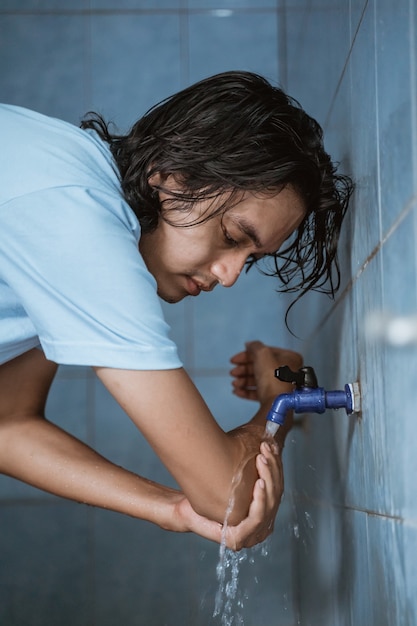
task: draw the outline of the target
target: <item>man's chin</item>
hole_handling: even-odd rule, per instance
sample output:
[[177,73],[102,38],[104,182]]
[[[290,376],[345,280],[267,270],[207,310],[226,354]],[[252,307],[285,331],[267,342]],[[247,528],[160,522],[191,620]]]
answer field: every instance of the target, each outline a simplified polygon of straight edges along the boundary
[[175,295],[175,296],[164,293],[158,290],[157,289],[157,293],[160,298],[165,302],[169,303],[170,304],[174,304],[179,302],[186,297],[187,294],[179,295]]

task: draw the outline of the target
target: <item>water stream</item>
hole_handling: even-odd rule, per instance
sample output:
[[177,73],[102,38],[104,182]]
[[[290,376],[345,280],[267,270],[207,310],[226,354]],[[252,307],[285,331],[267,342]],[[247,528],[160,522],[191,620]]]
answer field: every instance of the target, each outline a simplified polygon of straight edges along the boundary
[[[219,618],[221,626],[244,626],[244,617],[243,612],[244,608],[245,592],[239,586],[239,575],[241,564],[246,562],[252,565],[255,561],[255,554],[259,553],[264,557],[269,554],[270,539],[249,549],[243,549],[237,552],[226,547],[226,533],[229,515],[233,508],[235,491],[241,479],[243,469],[246,463],[254,456],[252,454],[243,460],[232,482],[231,494],[223,525],[222,538],[219,550],[219,560],[216,569],[216,574],[218,582],[218,589],[215,598],[215,605],[213,616]],[[270,433],[266,430],[264,439],[271,439]],[[254,579],[256,585],[259,580]]]
[[259,554],[263,557],[268,556],[270,551],[270,537],[261,544],[249,549],[244,549],[238,552],[228,549],[223,543],[220,548],[219,560],[217,566],[216,571],[218,583],[218,588],[215,599],[215,605],[213,617],[219,617],[221,626],[244,626],[244,604],[248,594],[254,592],[254,586],[260,582],[255,575],[252,577],[253,585],[248,593],[239,583],[239,575],[241,572],[242,563],[248,566],[255,564],[256,558]]

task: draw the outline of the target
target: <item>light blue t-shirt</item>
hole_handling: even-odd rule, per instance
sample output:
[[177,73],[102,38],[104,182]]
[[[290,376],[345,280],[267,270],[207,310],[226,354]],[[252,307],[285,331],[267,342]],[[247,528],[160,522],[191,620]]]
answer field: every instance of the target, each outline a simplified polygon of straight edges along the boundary
[[0,105],[0,363],[5,362],[40,344],[47,358],[61,364],[91,365],[130,369],[169,369],[181,366],[176,347],[168,335],[169,329],[164,319],[153,276],[149,273],[138,250],[140,231],[138,220],[122,196],[118,172],[107,144],[93,131],[82,130],[70,124],[16,106]]

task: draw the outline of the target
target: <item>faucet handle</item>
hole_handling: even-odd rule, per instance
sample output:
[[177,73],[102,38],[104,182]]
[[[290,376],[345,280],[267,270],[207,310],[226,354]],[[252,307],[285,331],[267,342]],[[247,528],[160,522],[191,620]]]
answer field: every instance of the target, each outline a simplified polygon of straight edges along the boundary
[[281,381],[295,384],[297,389],[304,388],[318,388],[318,383],[317,378],[313,368],[309,366],[302,367],[296,372],[293,371],[286,365],[275,370],[275,376]]

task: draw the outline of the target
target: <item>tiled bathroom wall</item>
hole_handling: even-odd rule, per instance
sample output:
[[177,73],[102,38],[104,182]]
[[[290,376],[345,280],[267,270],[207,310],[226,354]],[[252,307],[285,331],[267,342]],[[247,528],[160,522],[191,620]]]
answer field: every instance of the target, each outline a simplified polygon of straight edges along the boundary
[[[250,551],[239,569],[239,606],[222,624],[253,626],[412,626],[417,623],[417,567],[416,428],[412,395],[417,356],[416,344],[396,345],[388,323],[377,325],[372,315],[385,312],[395,319],[417,314],[416,253],[416,50],[417,12],[414,0],[223,0],[2,0],[0,7],[0,100],[26,106],[77,124],[85,111],[96,109],[124,130],[155,102],[202,77],[228,69],[249,69],[283,85],[324,126],[327,149],[356,180],[356,191],[341,241],[342,286],[335,302],[313,293],[294,305],[288,321],[296,339],[286,330],[283,319],[290,298],[275,294],[273,281],[252,270],[230,290],[218,290],[164,309],[184,362],[220,423],[227,429],[250,417],[257,407],[231,396],[228,359],[251,339],[298,348],[315,368],[321,385],[333,389],[358,379],[362,389],[361,417],[347,417],[343,411],[317,416],[300,416],[285,449],[286,492],[273,536],[262,550]],[[0,477],[0,626],[206,626],[223,622],[212,616],[217,586],[218,546],[193,536],[169,534],[144,522],[58,499],[4,477]],[[48,416],[113,461],[156,480],[171,480],[138,432],[88,369],[63,367],[48,399]]]
[[409,316],[416,316],[416,212],[417,208],[416,129],[416,0],[352,0],[348,2],[305,2],[287,1],[286,24],[288,88],[325,126],[326,143],[356,180],[356,191],[342,241],[341,255],[343,276],[342,289],[335,302],[323,307],[298,306],[292,323],[304,337],[303,348],[307,360],[315,365],[320,384],[327,388],[339,388],[347,382],[359,380],[362,391],[362,411],[360,417],[348,417],[341,411],[303,418],[301,427],[294,432],[295,490],[291,493],[294,503],[298,541],[298,557],[296,591],[299,623],[304,625],[411,626],[417,623],[417,541],[415,444],[417,440],[413,389],[417,366],[417,351]]

